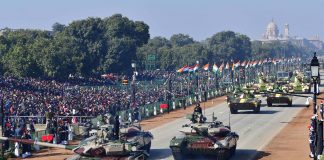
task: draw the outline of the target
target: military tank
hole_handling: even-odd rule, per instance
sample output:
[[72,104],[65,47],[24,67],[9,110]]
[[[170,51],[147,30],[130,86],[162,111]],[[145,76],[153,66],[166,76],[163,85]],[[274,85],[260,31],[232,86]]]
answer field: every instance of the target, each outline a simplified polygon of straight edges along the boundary
[[286,85],[285,87],[281,87],[281,89],[274,89],[272,93],[268,93],[267,96],[266,100],[267,102],[268,107],[270,107],[274,104],[287,104],[287,106],[292,106],[292,96],[290,96],[284,93],[285,92],[287,93],[289,89],[288,88]]
[[[175,160],[185,160],[190,158],[188,157],[203,157],[203,159],[208,159],[210,158],[220,160],[227,160],[235,154],[236,150],[237,143],[239,136],[234,132],[232,132],[229,126],[225,126],[222,122],[218,121],[214,117],[211,122],[207,122],[205,117],[203,122],[197,120],[194,122],[202,122],[200,123],[192,123],[183,125],[180,131],[182,135],[174,138],[170,141],[170,147],[172,151],[173,156]],[[201,117],[200,115],[196,117]]]
[[236,114],[238,110],[252,110],[256,113],[258,113],[260,112],[261,104],[261,100],[255,97],[254,94],[253,94],[249,92],[238,92],[240,93],[234,92],[234,94],[227,96],[227,101],[229,109],[230,107],[230,111],[232,114]]
[[120,126],[118,118],[116,118],[114,124],[111,125],[107,124],[102,126],[95,132],[93,131],[91,136],[80,142],[79,146],[71,146],[67,145],[55,144],[24,139],[19,139],[4,137],[0,137],[0,140],[8,141],[7,140],[21,143],[38,145],[42,146],[72,150],[77,154],[68,160],[74,160],[90,158],[93,159],[97,158],[102,159],[117,159],[140,160],[144,160],[148,158],[153,137],[151,133],[149,132],[142,131],[140,125],[134,124],[126,124]]
[[289,93],[310,93],[311,91],[311,84],[307,76],[300,72],[296,71],[294,76],[291,78],[292,83],[289,84]]

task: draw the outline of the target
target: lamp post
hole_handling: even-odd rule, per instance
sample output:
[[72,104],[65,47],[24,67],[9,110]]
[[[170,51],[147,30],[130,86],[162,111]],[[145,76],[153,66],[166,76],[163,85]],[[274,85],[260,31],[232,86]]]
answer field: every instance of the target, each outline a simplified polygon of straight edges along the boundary
[[[319,64],[318,60],[316,56],[316,52],[315,51],[313,59],[311,61],[311,65],[310,63],[311,69],[311,77],[313,81],[314,86],[313,103],[313,111],[314,117],[316,117],[317,113],[317,82],[319,75]],[[318,157],[316,156],[321,154],[323,149],[323,145],[320,146],[319,144],[322,143],[323,139],[322,135],[321,137],[319,137],[319,136],[317,128],[322,128],[323,130],[323,123],[317,120],[317,118],[312,118],[314,131],[313,149],[314,153],[314,160],[318,159],[316,158]],[[318,121],[320,125],[321,123],[321,126],[317,127],[317,123]],[[321,133],[322,134],[322,131],[320,131]]]
[[[197,71],[196,76],[196,80],[197,94],[196,92],[197,96],[197,102],[199,103],[200,102],[199,98],[200,88],[199,77],[200,79],[199,74]],[[199,61],[197,59],[196,64],[200,65],[199,64]]]
[[135,89],[136,75],[137,74],[136,69],[136,65],[135,63],[131,63],[131,67],[133,68],[133,72],[131,86],[131,91],[132,103],[132,107],[135,107],[135,93],[136,95]]

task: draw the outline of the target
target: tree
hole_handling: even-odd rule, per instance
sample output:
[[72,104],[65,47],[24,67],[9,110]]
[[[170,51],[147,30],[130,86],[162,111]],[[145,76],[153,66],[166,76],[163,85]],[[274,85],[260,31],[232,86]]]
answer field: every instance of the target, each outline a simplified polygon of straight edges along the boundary
[[247,36],[232,32],[233,31],[224,31],[216,34],[207,40],[208,42],[208,46],[210,50],[214,55],[214,61],[218,62],[221,60],[233,60],[235,61],[248,58],[250,57],[251,49],[251,44],[250,40]]
[[176,35],[172,35],[170,39],[171,42],[173,46],[183,46],[191,44],[195,43],[194,42],[193,37],[192,39],[189,35],[179,34],[174,34]]
[[65,28],[66,26],[57,22],[52,25],[52,30],[54,33],[58,32],[62,32]]

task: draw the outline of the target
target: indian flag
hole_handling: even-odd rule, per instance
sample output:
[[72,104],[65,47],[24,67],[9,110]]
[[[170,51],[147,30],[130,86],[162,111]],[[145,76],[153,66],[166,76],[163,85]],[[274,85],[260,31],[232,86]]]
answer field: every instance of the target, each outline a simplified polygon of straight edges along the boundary
[[199,64],[198,63],[193,67],[193,71],[197,71],[199,68]]
[[225,65],[225,69],[229,69],[230,67],[229,63],[227,61],[226,67]]
[[241,65],[240,61],[239,61],[235,63],[235,68],[240,67],[238,66],[242,66]]
[[215,74],[218,70],[218,68],[216,64],[214,62],[213,68],[212,69],[214,73],[215,71]]
[[209,69],[209,63],[207,63],[207,64],[203,66],[203,70],[208,71]]
[[224,61],[219,68],[220,72],[222,73],[222,71],[224,67]]
[[245,61],[241,63],[241,66],[244,67],[246,66],[246,61]]
[[183,73],[188,67],[186,64],[185,66],[177,70],[178,73]]

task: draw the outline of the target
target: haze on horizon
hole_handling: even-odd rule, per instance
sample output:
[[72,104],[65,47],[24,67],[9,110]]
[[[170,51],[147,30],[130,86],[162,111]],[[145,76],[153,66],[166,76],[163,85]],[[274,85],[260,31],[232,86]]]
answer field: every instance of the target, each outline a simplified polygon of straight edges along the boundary
[[67,0],[58,0],[49,2],[41,0],[30,0],[26,1],[20,0],[12,0],[4,2],[0,2],[1,6],[0,13],[0,28],[8,27],[15,29],[27,28],[32,29],[51,30],[52,25],[56,22],[67,25],[74,20],[84,19],[88,17],[108,17],[114,14],[119,13],[133,20],[143,21],[150,26],[150,33],[151,37],[160,36],[169,38],[171,35],[179,33],[188,34],[196,40],[203,40],[220,31],[229,30],[245,34],[252,39],[260,39],[265,31],[267,25],[273,18],[279,28],[280,33],[283,33],[283,28],[285,23],[290,24],[290,35],[308,38],[317,35],[324,40],[324,21],[324,11],[322,8],[324,5],[324,1],[318,0],[309,1],[281,0],[264,1],[256,0],[222,0],[206,0],[202,1],[188,0],[177,0],[179,1],[165,0],[156,1],[148,0],[126,0],[122,1],[114,0]]

